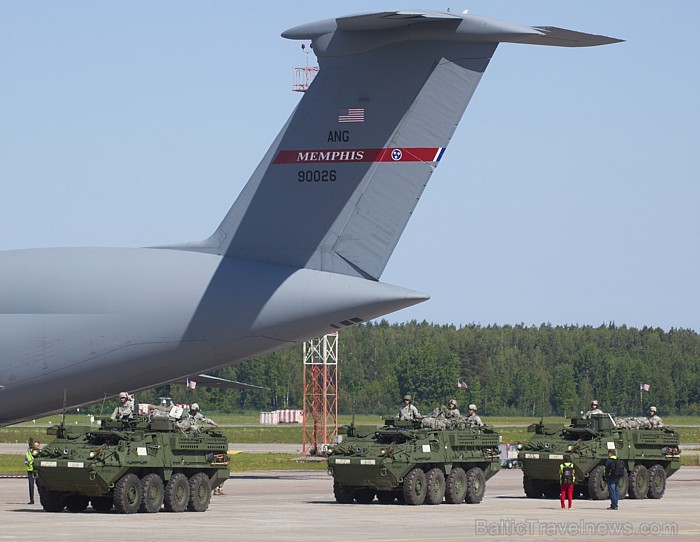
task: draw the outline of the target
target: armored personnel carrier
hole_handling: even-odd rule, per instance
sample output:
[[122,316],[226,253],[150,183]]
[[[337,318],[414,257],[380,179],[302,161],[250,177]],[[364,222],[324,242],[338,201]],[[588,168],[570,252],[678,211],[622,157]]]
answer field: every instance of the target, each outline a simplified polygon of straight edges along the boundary
[[670,427],[642,429],[620,428],[609,414],[593,414],[590,419],[573,418],[570,425],[535,423],[527,429],[535,433],[528,441],[520,445],[519,458],[524,473],[523,484],[525,493],[529,498],[559,497],[559,467],[565,454],[569,454],[575,467],[575,490],[579,496],[588,497],[596,501],[609,498],[607,485],[604,479],[605,463],[608,457],[608,449],[614,448],[618,458],[624,460],[627,472],[619,483],[619,499],[625,498],[626,494],[635,499],[660,499],[665,491],[667,478],[676,472],[681,466],[679,434]]
[[463,422],[449,425],[450,429],[423,427],[420,421],[387,419],[383,427],[356,425],[343,426],[339,431],[340,442],[331,448],[327,467],[334,480],[334,495],[338,503],[371,503],[375,497],[382,503],[392,503],[396,499],[409,505],[452,503],[479,503],[483,499],[486,481],[500,470],[499,435],[490,427],[470,428]]
[[206,429],[184,432],[177,427],[175,420],[167,417],[138,417],[127,421],[102,420],[100,427],[60,425],[50,427],[47,434],[55,436],[55,440],[40,451],[34,462],[34,472],[39,484],[41,504],[46,511],[59,512],[66,508],[72,512],[82,512],[91,504],[96,511],[109,511],[114,507],[118,513],[130,514],[138,511],[152,513],[160,511],[163,503],[166,511],[179,512],[186,510],[203,512],[208,508],[212,489],[229,478],[228,442],[226,436]]

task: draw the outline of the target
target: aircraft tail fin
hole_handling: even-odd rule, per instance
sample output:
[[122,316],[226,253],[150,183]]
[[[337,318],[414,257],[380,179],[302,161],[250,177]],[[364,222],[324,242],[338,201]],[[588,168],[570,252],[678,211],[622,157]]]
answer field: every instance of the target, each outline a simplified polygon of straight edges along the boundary
[[[382,273],[433,171],[437,166],[497,46],[502,41],[560,45],[562,40],[569,45],[584,34],[568,35],[560,29],[536,29],[463,14],[417,11],[394,11],[330,19],[289,29],[282,36],[292,39],[311,39],[321,69],[214,235],[204,242],[179,247],[260,261],[315,269],[378,280]],[[584,45],[599,44],[590,39]]]

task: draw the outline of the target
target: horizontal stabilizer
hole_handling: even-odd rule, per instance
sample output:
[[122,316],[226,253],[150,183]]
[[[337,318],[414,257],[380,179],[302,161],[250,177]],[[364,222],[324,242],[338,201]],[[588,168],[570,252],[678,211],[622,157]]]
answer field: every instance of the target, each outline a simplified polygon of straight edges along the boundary
[[550,46],[569,47],[584,47],[604,45],[622,42],[625,40],[599,35],[589,34],[556,27],[534,27],[534,29],[542,32],[542,36],[533,37],[529,37],[523,40],[522,43]]

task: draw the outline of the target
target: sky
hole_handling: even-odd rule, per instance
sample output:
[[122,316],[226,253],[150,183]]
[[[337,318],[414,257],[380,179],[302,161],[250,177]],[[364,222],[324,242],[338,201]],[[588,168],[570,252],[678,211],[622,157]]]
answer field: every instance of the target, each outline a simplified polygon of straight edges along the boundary
[[684,0],[663,3],[647,1],[476,0],[458,5],[427,0],[420,3],[285,1],[243,3],[218,1],[0,2],[0,250],[70,246],[152,246],[207,238],[219,224],[301,96],[291,91],[293,68],[306,63],[299,42],[281,39],[281,31],[309,21],[362,12],[414,8],[463,11],[525,25],[561,27],[625,39],[625,43],[578,49],[501,44],[380,280],[429,294],[431,300],[388,316],[389,322],[426,321],[440,324],[615,325],[700,329],[700,177],[698,173],[700,110],[698,103],[700,48],[697,42],[700,1]]

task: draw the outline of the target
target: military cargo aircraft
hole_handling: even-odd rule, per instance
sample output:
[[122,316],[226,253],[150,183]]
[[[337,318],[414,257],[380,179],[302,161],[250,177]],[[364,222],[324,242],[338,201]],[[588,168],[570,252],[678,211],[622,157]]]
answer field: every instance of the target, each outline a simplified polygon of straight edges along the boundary
[[15,250],[0,253],[0,424],[8,424],[62,410],[64,391],[72,408],[127,390],[134,391],[194,376],[393,312],[429,299],[424,294],[378,281],[432,173],[436,169],[472,95],[500,42],[575,47],[610,44],[621,40],[551,27],[527,27],[463,13],[420,11],[389,11],[328,19],[295,27],[281,34],[288,39],[311,40],[321,69],[215,233],[203,241],[147,248],[66,248]]

